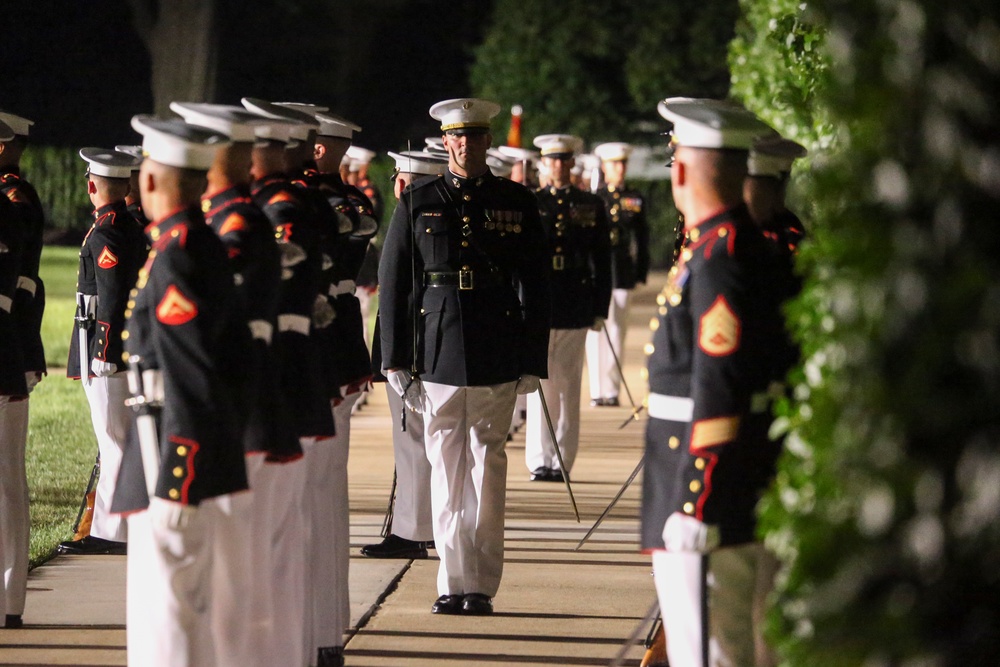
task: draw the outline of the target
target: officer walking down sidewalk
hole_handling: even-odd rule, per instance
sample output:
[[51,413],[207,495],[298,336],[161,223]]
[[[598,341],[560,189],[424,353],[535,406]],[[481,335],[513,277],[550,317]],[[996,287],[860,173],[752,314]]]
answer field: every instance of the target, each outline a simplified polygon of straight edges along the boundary
[[783,286],[776,254],[752,221],[741,197],[748,151],[755,138],[774,131],[747,110],[716,101],[672,98],[660,103],[660,114],[674,123],[671,183],[675,202],[685,221],[686,236],[680,258],[662,298],[648,366],[650,388],[642,514],[642,547],[653,552],[654,578],[660,602],[670,664],[699,667],[710,664],[727,665],[770,664],[755,659],[755,640],[759,640],[753,609],[766,591],[763,546],[754,542],[754,507],[773,470],[775,448],[756,425],[768,408],[767,389],[773,375],[772,349],[782,321],[773,289]]
[[548,260],[536,202],[524,187],[490,173],[485,158],[492,139],[488,126],[501,107],[481,99],[454,99],[432,105],[429,114],[440,122],[450,167],[447,175],[418,181],[403,192],[388,229],[379,276],[382,293],[380,308],[382,358],[389,382],[412,410],[423,411],[426,449],[431,463],[435,545],[441,560],[438,576],[438,598],[432,608],[433,613],[489,615],[502,576],[507,462],[504,447],[516,395],[536,390],[539,378],[546,375],[549,316]]
[[110,510],[132,413],[124,404],[129,395],[122,356],[126,306],[147,252],[145,232],[127,209],[126,197],[133,167],[142,159],[117,151],[87,147],[79,152],[88,164],[88,192],[94,207],[94,221],[81,246],[77,285],[77,311],[67,366],[67,377],[81,379],[91,410],[91,417],[98,443],[101,473],[96,489],[90,534],[78,540],[63,542],[57,547],[60,553],[88,554],[125,553],[127,522]]
[[[541,149],[542,162],[550,172],[550,184],[536,192],[544,231],[551,272],[551,327],[548,352],[548,379],[541,383],[556,439],[553,443],[538,393],[529,395],[527,403],[526,462],[532,481],[563,481],[563,476],[570,473],[578,451],[580,420],[580,394],[587,333],[592,329],[601,330],[608,310],[611,292],[609,233],[604,207],[600,199],[571,185],[570,173],[583,141],[571,135],[554,134],[538,136],[533,143]],[[567,470],[561,469],[555,446],[560,447],[561,459]]]
[[217,149],[229,142],[222,135],[176,121],[136,115],[132,126],[144,136],[143,147],[147,155],[139,175],[143,209],[152,221],[146,232],[152,244],[129,309],[125,343],[132,405],[137,409],[135,437],[128,440],[112,510],[128,516],[128,545],[126,610],[128,663],[138,665],[240,665],[217,632],[229,624],[218,616],[226,601],[218,593],[248,556],[240,548],[246,541],[232,536],[249,529],[251,518],[242,437],[250,383],[246,375],[251,341],[223,244],[201,215],[200,198]]

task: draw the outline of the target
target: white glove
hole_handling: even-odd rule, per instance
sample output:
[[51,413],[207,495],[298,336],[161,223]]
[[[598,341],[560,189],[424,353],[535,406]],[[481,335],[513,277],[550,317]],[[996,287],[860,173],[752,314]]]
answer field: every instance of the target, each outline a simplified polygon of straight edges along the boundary
[[597,332],[601,331],[604,328],[605,318],[601,317],[596,317],[592,326],[591,325],[591,330]]
[[312,316],[312,323],[317,328],[325,328],[329,326],[337,316],[332,306],[324,295],[321,294],[316,296],[313,307]]
[[517,382],[515,389],[516,393],[520,395],[524,395],[536,392],[540,386],[540,379],[538,376],[525,374],[521,376]]
[[666,551],[674,553],[708,553],[719,545],[719,534],[718,527],[706,524],[691,516],[678,512],[673,512],[666,522],[662,534]]
[[117,372],[117,366],[113,363],[99,360],[95,358],[91,362],[91,369],[97,377],[107,377]]
[[406,407],[412,411],[420,413],[424,412],[424,396],[420,379],[415,377],[411,377],[410,372],[405,370],[395,370],[387,372],[387,380],[389,384],[403,400]]
[[286,268],[294,266],[305,260],[307,256],[305,251],[301,246],[295,243],[294,242],[279,242],[279,246],[281,254],[281,266]]
[[25,376],[27,388],[28,392],[30,393],[36,385],[40,382],[41,378],[41,373],[32,371],[28,371],[30,372],[25,372]]
[[154,530],[167,531],[183,531],[198,512],[197,506],[183,504],[157,497],[150,498],[148,509],[150,520]]

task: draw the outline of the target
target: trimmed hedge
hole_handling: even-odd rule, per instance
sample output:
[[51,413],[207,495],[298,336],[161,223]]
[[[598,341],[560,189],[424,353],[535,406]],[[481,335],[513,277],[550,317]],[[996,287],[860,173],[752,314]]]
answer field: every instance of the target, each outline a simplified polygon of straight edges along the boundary
[[741,0],[745,19],[730,52],[734,94],[779,129],[813,149],[812,163],[797,174],[811,237],[798,259],[807,278],[804,293],[788,310],[790,323],[804,349],[804,362],[791,376],[795,400],[781,407],[776,427],[790,430],[777,482],[762,505],[761,533],[785,562],[769,629],[787,665],[921,665],[996,664],[1000,646],[1000,454],[997,398],[1000,394],[1000,224],[1000,141],[994,117],[1000,104],[1000,6],[987,2],[827,0],[806,4],[783,0]]

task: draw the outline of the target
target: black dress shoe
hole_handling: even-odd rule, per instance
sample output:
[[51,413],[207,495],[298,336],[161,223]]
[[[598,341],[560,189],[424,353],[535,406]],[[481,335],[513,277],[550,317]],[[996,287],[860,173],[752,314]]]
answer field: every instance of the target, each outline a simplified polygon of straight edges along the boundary
[[463,613],[463,595],[458,594],[454,595],[449,594],[440,596],[433,605],[431,611],[435,614],[448,614],[455,615]]
[[619,397],[613,397],[604,399],[603,405],[606,407],[620,407]]
[[429,556],[423,542],[406,539],[390,533],[381,543],[363,546],[361,550],[361,554],[368,557],[377,558],[406,559],[424,559]]
[[23,622],[22,615],[19,614],[15,615],[9,614],[5,616],[5,628],[12,629],[17,629],[23,627]]
[[481,616],[493,614],[493,607],[491,598],[483,594],[477,593],[472,593],[464,596],[461,606],[462,613],[465,615],[472,615]]
[[319,647],[317,651],[317,667],[344,667],[343,647]]
[[544,467],[540,467],[532,471],[529,477],[530,481],[546,481],[551,472],[548,468]]
[[601,407],[606,406],[605,399],[601,398],[593,399],[590,402],[591,407]]
[[89,535],[79,540],[65,541],[60,543],[57,548],[57,552],[61,554],[88,555],[125,555],[127,552],[127,544],[123,542],[112,541]]
[[426,549],[430,550],[431,549],[436,549],[435,543],[433,539],[429,541],[422,542],[422,543],[425,548]]
[[563,474],[561,470],[556,470],[550,469],[548,475],[545,479],[545,481],[558,482],[563,482],[564,478]]

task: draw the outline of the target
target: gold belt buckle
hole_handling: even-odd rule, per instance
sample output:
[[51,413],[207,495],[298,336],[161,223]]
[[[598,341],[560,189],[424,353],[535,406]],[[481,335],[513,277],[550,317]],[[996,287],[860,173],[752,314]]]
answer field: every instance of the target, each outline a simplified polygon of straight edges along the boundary
[[564,270],[565,262],[565,257],[562,255],[554,255],[552,259],[553,270],[558,271]]
[[459,290],[469,290],[473,289],[473,274],[472,270],[459,270]]

